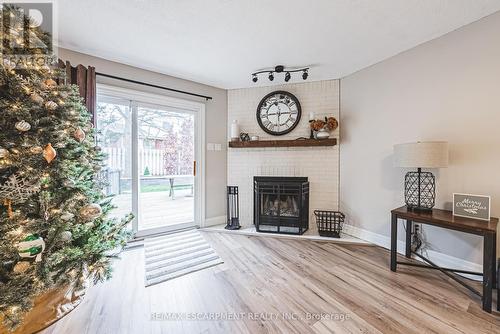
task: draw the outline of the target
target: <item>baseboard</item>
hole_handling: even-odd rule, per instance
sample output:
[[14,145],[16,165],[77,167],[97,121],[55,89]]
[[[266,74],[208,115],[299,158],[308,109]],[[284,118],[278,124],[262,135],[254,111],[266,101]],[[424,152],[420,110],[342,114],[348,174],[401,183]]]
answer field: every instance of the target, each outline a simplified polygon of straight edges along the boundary
[[226,222],[226,216],[215,216],[217,217],[206,218],[205,221],[204,225],[201,227],[206,227],[218,225],[227,223]]
[[[437,265],[443,267],[451,268],[469,271],[482,272],[482,265],[445,254],[432,250],[425,250],[426,257]],[[368,241],[384,248],[390,249],[391,241],[389,237],[350,225],[345,224],[343,227],[343,232],[363,240]],[[398,240],[397,245],[397,253],[405,255],[405,242]],[[474,279],[478,279],[478,276],[464,274],[461,276]],[[421,261],[417,257],[416,260]]]

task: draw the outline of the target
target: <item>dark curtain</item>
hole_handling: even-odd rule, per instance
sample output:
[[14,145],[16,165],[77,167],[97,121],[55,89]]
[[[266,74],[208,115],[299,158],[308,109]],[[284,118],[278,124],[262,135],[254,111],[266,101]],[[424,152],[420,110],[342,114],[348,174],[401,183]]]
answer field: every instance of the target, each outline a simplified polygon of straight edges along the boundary
[[65,69],[66,73],[66,84],[73,84],[79,87],[80,96],[84,99],[86,106],[92,118],[92,122],[95,127],[96,117],[96,75],[95,68],[91,66],[86,67],[80,64],[75,67],[72,66],[69,61],[65,61],[59,60],[58,64],[60,68]]

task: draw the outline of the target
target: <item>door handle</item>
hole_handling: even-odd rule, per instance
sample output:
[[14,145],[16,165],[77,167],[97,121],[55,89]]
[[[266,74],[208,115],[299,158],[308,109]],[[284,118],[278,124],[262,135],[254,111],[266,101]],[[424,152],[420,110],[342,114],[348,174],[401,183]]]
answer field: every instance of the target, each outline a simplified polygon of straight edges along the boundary
[[196,167],[197,163],[196,165],[196,160],[194,160],[193,163],[193,176],[196,176]]

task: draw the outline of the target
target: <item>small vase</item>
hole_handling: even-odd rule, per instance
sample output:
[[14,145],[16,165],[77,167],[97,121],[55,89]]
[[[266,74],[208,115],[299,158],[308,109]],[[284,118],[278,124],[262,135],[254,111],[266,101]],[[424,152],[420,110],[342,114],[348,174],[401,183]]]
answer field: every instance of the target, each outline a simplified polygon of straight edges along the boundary
[[316,139],[320,140],[323,139],[328,139],[330,135],[328,131],[326,129],[322,129],[318,131],[317,131],[315,135]]

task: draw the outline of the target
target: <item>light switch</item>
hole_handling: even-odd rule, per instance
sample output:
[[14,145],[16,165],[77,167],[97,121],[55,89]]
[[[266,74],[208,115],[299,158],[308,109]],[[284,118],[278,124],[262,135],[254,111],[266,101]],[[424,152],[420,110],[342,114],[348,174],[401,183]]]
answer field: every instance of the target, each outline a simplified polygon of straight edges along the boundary
[[214,151],[215,149],[215,144],[213,143],[207,143],[207,151]]
[[215,146],[215,151],[221,151],[222,149],[222,145],[220,143],[216,143]]

